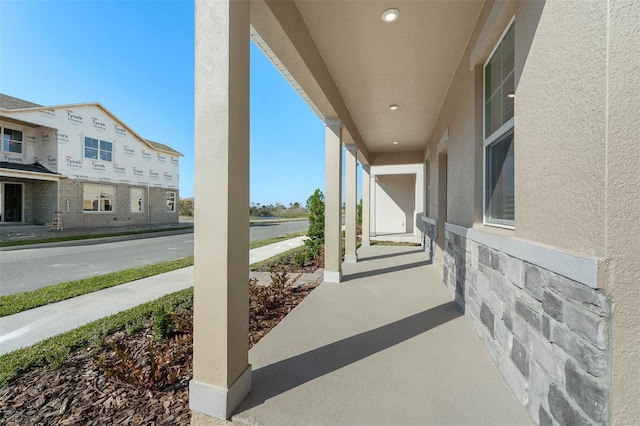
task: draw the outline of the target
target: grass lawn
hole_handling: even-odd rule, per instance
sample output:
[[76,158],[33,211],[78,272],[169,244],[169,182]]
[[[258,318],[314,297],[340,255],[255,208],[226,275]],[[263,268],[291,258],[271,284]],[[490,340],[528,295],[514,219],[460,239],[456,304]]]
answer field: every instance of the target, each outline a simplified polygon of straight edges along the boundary
[[193,298],[193,289],[189,288],[178,292],[167,295],[161,298],[95,321],[65,333],[60,334],[30,346],[0,356],[0,387],[6,385],[9,380],[32,368],[40,366],[47,366],[51,368],[56,368],[65,360],[71,351],[93,341],[98,341],[119,330],[138,327],[156,311],[164,307],[165,311],[171,312],[178,306],[191,306]]
[[136,280],[182,268],[193,265],[193,256],[183,258],[107,274],[79,280],[70,281],[26,292],[9,295],[0,296],[0,317],[17,313],[37,307],[64,300]]

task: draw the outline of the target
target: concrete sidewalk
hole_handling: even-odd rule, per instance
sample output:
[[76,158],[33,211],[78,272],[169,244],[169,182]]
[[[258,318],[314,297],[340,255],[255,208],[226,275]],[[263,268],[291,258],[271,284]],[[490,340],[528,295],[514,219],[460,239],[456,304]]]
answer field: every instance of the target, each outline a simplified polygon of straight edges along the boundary
[[[24,347],[32,345],[37,342],[96,320],[139,305],[177,291],[193,286],[194,267],[187,267],[91,293],[8,316],[0,318],[0,355]],[[292,239],[250,250],[250,264],[265,260],[303,244],[303,237],[297,237]]]

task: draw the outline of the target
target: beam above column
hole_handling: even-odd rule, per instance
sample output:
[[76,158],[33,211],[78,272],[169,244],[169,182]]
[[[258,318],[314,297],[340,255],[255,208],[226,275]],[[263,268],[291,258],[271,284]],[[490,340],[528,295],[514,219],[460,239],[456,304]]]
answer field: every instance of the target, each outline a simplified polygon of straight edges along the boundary
[[341,282],[341,206],[342,174],[342,122],[338,119],[328,119],[324,122],[326,126],[325,135],[325,262],[324,281],[331,282]]

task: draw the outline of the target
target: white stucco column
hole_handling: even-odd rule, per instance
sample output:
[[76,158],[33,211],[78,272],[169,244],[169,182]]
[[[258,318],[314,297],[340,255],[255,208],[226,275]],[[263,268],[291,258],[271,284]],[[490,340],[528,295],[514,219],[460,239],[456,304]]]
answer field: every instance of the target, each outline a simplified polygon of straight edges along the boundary
[[248,305],[249,169],[249,1],[221,0],[216,1],[196,0],[195,31],[195,196],[198,200],[195,222],[194,246],[195,254],[194,299],[194,371],[189,392],[189,401],[194,421],[198,424],[212,423],[216,419],[226,419],[251,389],[251,368],[248,362]]
[[341,214],[342,164],[341,121],[337,119],[327,119],[325,122],[326,126],[325,135],[325,260],[324,281],[331,282],[340,282],[341,278]]
[[378,185],[377,180],[375,173],[370,175],[370,198],[369,233],[370,237],[376,237],[376,193]]
[[363,246],[370,246],[370,210],[371,194],[370,187],[371,189],[370,166],[362,165],[362,170],[362,233],[361,237]]
[[344,259],[346,263],[357,263],[357,257],[356,232],[357,220],[356,216],[357,210],[357,147],[354,145],[345,145],[346,151],[346,183],[345,188],[346,192],[345,197],[345,257]]

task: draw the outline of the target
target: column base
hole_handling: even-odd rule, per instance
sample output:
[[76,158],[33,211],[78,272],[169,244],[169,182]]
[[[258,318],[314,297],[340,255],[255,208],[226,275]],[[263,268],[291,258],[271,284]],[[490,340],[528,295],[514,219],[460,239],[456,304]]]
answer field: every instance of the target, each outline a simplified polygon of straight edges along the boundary
[[325,269],[323,279],[324,282],[338,283],[341,282],[341,278],[342,276],[341,272],[334,272],[326,271]]
[[347,263],[357,263],[358,257],[357,259],[357,255],[353,254],[355,255],[348,254],[350,255],[345,255],[344,262]]
[[191,410],[213,417],[220,419],[228,419],[234,410],[251,390],[251,364],[247,368],[229,389],[221,388],[197,381],[192,379],[189,384],[189,405]]
[[361,245],[362,246],[367,247],[371,245],[370,242],[370,240],[362,240]]

